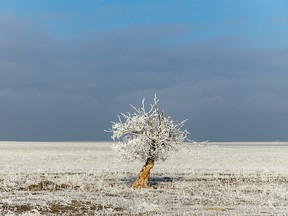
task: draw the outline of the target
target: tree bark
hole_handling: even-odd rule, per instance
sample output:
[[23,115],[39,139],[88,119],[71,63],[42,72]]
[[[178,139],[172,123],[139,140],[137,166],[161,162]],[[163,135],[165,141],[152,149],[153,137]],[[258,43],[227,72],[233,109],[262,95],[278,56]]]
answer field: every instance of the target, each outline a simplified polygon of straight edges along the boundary
[[154,160],[150,158],[148,158],[145,164],[142,169],[137,178],[134,182],[131,187],[136,189],[147,188],[149,182],[148,182],[150,174],[150,170],[153,168],[154,164]]

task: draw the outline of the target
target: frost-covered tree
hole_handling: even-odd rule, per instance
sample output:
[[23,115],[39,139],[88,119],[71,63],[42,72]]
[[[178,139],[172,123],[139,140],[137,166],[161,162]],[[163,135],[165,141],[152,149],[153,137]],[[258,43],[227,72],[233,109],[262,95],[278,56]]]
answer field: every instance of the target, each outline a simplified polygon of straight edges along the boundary
[[133,188],[140,188],[147,187],[150,171],[154,167],[154,162],[159,160],[164,161],[172,153],[178,150],[181,143],[186,140],[188,132],[182,129],[186,120],[179,123],[175,122],[169,117],[164,117],[164,112],[159,110],[158,103],[159,101],[155,95],[153,102],[147,111],[145,107],[145,100],[143,99],[141,108],[137,108],[131,105],[134,110],[133,114],[130,113],[118,115],[119,122],[112,122],[112,129],[107,130],[112,133],[112,140],[118,140],[118,143],[113,145],[113,149],[123,158],[130,161],[139,160],[145,162],[145,163],[138,177],[132,185]]

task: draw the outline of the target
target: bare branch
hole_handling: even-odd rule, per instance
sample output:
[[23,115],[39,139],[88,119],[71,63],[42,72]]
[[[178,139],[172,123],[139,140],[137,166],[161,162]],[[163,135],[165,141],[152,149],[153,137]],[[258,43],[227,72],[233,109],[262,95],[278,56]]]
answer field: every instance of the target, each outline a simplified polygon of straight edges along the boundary
[[107,132],[112,132],[112,140],[116,139],[120,142],[114,147],[123,158],[130,160],[139,159],[137,160],[145,161],[149,158],[156,160],[165,160],[173,151],[177,151],[179,142],[180,143],[187,139],[188,132],[185,130],[181,130],[186,120],[179,123],[174,123],[170,117],[164,117],[164,111],[160,112],[158,105],[159,100],[155,94],[152,102],[150,105],[150,110],[147,112],[145,108],[145,100],[143,99],[141,108],[137,108],[131,105],[134,112],[130,114],[129,112],[118,115],[119,122],[112,122],[112,129],[107,130]]

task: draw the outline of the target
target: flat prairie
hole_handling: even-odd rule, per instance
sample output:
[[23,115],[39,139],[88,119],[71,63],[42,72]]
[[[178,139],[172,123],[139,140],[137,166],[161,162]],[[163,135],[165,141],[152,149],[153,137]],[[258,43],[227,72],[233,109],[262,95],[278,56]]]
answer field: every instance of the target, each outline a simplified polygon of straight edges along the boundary
[[238,215],[288,215],[288,143],[282,142],[240,143],[209,143],[198,145],[194,143],[185,143],[179,152],[172,156],[164,162],[157,162],[151,173],[149,188],[140,190],[131,189],[130,185],[135,179],[143,164],[137,161],[130,163],[119,161],[116,153],[111,150],[112,142],[0,142],[0,215],[126,215]]

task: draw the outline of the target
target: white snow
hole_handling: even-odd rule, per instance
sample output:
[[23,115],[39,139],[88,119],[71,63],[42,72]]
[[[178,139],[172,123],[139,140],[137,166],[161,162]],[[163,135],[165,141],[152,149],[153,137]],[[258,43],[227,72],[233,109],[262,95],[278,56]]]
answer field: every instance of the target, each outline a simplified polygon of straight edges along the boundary
[[135,178],[143,165],[140,161],[129,163],[118,161],[116,153],[111,148],[112,142],[0,142],[0,212],[4,215],[92,215],[135,215],[139,214],[148,215],[288,215],[288,143],[279,142],[269,143],[211,143],[207,146],[195,146],[188,143],[175,155],[169,158],[164,162],[158,162],[152,170],[150,182],[152,188],[141,190],[133,190],[129,186]]
[[141,108],[137,108],[131,105],[134,110],[134,113],[130,113],[118,115],[118,122],[112,122],[112,128],[107,131],[112,133],[111,139],[120,141],[112,146],[119,156],[125,160],[132,161],[138,160],[144,162],[150,159],[157,161],[165,161],[172,154],[178,151],[179,145],[187,139],[188,131],[182,129],[186,120],[179,123],[175,123],[170,116],[164,116],[164,111],[160,110],[158,106],[159,99],[158,101],[156,94],[155,95],[153,101],[150,106],[149,111],[145,109],[145,100],[143,99]]

